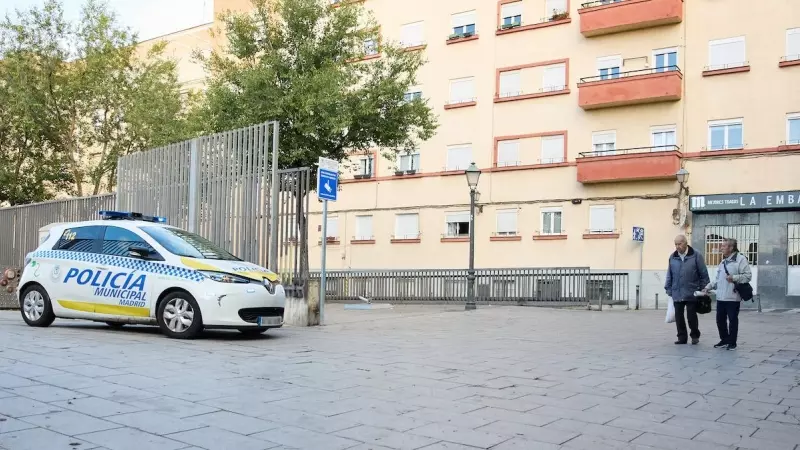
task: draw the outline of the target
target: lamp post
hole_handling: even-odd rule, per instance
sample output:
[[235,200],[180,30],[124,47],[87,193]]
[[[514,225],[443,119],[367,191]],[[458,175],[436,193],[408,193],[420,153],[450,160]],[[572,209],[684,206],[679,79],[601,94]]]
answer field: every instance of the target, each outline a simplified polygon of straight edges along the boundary
[[687,182],[689,177],[689,173],[685,168],[681,168],[676,174],[677,180],[679,184],[684,192],[685,195],[688,194],[688,188],[686,185]]
[[473,162],[465,172],[468,185],[470,189],[470,214],[469,237],[469,264],[467,280],[468,281],[467,292],[468,296],[465,308],[467,311],[476,309],[475,292],[475,271],[474,266],[475,246],[475,233],[474,224],[475,208],[477,188],[481,172],[479,168]]

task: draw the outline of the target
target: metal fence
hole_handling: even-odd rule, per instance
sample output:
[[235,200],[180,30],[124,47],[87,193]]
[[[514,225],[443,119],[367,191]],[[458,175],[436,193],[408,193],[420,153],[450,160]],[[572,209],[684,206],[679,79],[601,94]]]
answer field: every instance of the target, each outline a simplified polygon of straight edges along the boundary
[[[481,303],[553,306],[573,306],[602,303],[606,305],[615,304],[628,304],[629,298],[628,273],[591,273],[589,268],[508,268],[504,269],[476,269],[476,300]],[[467,269],[430,269],[422,270],[326,271],[326,299],[333,301],[361,301],[360,297],[371,301],[399,303],[463,303],[467,297]],[[319,278],[319,272],[311,273],[311,278]]]
[[[8,267],[21,268],[26,254],[36,249],[39,244],[39,229],[52,223],[90,220],[99,218],[97,214],[99,210],[113,209],[116,197],[115,193],[98,196],[52,201],[28,205],[23,205],[0,209],[0,268]],[[12,295],[4,291],[0,291],[0,306],[12,306]]]

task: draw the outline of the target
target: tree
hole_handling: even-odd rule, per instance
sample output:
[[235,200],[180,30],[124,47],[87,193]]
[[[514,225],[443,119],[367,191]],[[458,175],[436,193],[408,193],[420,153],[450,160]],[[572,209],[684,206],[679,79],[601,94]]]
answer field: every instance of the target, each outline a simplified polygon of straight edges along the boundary
[[[48,0],[43,7],[17,13],[16,20],[8,17],[0,25],[0,55],[3,67],[0,73],[0,96],[9,96],[18,102],[14,113],[0,114],[0,130],[6,130],[5,152],[17,155],[20,160],[38,162],[35,170],[6,167],[0,174],[15,169],[7,178],[6,190],[27,193],[32,184],[41,188],[33,196],[9,198],[10,202],[42,200],[62,190],[82,196],[87,190],[95,195],[114,187],[117,159],[126,154],[185,138],[187,133],[175,63],[163,57],[164,43],[156,44],[143,57],[136,46],[136,35],[121,27],[106,5],[94,0],[88,0],[83,8],[80,20],[75,25],[64,20],[62,4],[56,0]],[[27,139],[12,138],[21,135]]]

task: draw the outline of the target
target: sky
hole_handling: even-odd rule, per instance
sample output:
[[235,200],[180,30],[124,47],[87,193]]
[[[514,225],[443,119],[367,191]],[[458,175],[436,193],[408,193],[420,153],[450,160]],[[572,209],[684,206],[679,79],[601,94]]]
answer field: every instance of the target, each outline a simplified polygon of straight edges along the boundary
[[[213,21],[213,0],[105,0],[117,14],[120,21],[124,25],[130,27],[138,34],[138,40],[142,41],[211,22]],[[13,14],[15,9],[25,10],[35,6],[39,7],[44,4],[44,0],[1,0],[0,13],[3,17],[8,13]],[[78,19],[81,7],[85,0],[61,0],[64,7],[66,20],[74,21]]]

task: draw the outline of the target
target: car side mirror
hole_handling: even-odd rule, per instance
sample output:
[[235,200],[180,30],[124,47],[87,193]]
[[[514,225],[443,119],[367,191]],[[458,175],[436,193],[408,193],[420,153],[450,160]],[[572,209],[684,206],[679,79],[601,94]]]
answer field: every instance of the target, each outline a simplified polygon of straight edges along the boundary
[[141,246],[131,246],[128,251],[128,255],[135,258],[146,259],[150,256],[151,251],[147,247]]

